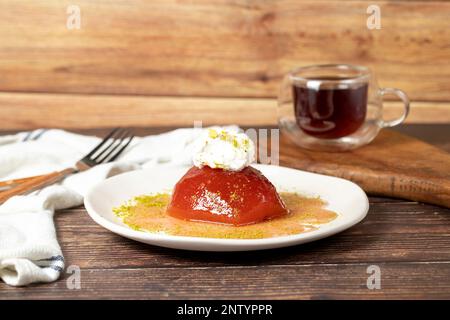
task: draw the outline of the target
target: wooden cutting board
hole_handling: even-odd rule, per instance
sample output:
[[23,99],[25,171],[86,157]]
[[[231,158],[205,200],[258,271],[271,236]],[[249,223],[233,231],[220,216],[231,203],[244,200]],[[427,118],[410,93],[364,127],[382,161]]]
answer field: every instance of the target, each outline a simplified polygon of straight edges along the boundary
[[375,140],[368,145],[350,152],[334,153],[310,151],[298,147],[286,137],[282,136],[280,142],[280,164],[286,166],[313,172],[340,177],[353,181],[362,187],[368,194],[399,198],[445,206],[450,208],[450,154],[422,141],[391,130],[382,130]]

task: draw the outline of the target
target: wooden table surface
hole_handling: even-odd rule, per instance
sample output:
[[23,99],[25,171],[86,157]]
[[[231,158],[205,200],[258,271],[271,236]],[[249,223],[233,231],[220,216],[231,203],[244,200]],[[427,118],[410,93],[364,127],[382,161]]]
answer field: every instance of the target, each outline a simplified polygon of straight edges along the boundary
[[[82,207],[61,211],[56,214],[56,224],[58,235],[66,260],[66,266],[75,265],[81,269],[81,290],[69,290],[66,284],[70,274],[65,273],[59,281],[49,284],[41,284],[23,288],[12,288],[0,282],[0,299],[80,298],[85,299],[108,298],[141,299],[158,299],[199,298],[203,299],[232,298],[290,299],[363,298],[450,298],[450,210],[420,203],[376,197],[370,197],[370,210],[367,218],[356,226],[335,236],[308,244],[289,248],[256,252],[234,253],[207,253],[182,251],[149,246],[126,239],[107,231],[93,222]],[[408,125],[399,129],[450,151],[450,125]],[[366,285],[368,276],[367,269],[372,264],[381,268],[381,289],[369,290]],[[162,129],[139,129],[138,134],[148,134],[162,131]],[[81,132],[104,134],[105,130],[85,130]]]

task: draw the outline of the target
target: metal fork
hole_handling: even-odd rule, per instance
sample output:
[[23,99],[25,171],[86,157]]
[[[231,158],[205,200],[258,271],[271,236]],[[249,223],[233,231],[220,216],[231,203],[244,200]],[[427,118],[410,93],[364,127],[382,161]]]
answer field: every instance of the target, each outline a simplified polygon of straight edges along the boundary
[[0,204],[4,202],[12,196],[27,194],[60,181],[69,175],[87,170],[97,165],[114,161],[125,149],[131,142],[134,137],[128,130],[119,128],[113,130],[97,145],[86,155],[76,162],[75,166],[47,174],[23,179],[20,179],[21,184],[15,185],[13,180],[4,183],[13,185],[13,187],[0,193]]

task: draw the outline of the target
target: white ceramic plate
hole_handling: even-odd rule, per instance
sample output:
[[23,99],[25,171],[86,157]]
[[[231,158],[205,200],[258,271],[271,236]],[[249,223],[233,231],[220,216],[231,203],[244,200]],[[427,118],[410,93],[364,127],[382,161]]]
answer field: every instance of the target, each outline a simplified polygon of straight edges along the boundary
[[171,248],[205,251],[244,251],[277,248],[301,244],[330,236],[346,229],[358,223],[366,216],[369,206],[367,196],[361,188],[352,182],[343,179],[311,173],[284,167],[264,165],[253,165],[258,169],[276,186],[279,191],[293,191],[310,196],[319,196],[328,203],[327,208],[338,213],[338,217],[329,223],[322,225],[316,230],[296,235],[259,239],[226,239],[176,236],[144,232],[133,230],[125,225],[113,214],[112,209],[129,199],[138,195],[171,190],[175,184],[184,174],[189,169],[185,167],[148,169],[126,173],[110,178],[97,185],[89,191],[85,198],[85,206],[89,214],[96,223],[115,233],[134,240],[153,245]]

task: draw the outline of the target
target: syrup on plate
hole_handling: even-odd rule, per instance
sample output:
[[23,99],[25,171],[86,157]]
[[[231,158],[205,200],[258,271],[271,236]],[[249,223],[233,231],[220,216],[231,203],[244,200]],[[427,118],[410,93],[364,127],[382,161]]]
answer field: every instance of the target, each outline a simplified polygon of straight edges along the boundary
[[298,234],[312,231],[318,229],[320,225],[333,221],[338,214],[325,208],[327,203],[319,198],[306,197],[296,193],[281,192],[280,196],[286,206],[289,210],[289,214],[269,220],[258,223],[236,227],[231,225],[182,220],[168,215],[166,211],[172,196],[168,193],[138,196],[121,206],[114,209],[115,214],[128,226],[133,229],[146,232],[182,236],[229,239],[257,239]]

